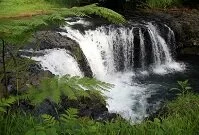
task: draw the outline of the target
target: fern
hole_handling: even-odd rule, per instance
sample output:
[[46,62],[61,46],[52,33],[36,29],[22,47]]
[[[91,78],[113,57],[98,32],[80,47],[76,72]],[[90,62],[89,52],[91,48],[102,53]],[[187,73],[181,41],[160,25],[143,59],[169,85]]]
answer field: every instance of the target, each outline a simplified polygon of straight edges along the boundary
[[28,94],[31,101],[36,104],[40,103],[46,99],[48,99],[58,104],[60,102],[61,98],[62,95],[66,96],[70,99],[73,100],[77,100],[78,97],[89,97],[89,95],[88,90],[93,91],[97,91],[94,93],[98,93],[100,95],[102,90],[108,90],[112,85],[99,81],[95,79],[88,78],[86,77],[82,78],[75,76],[77,77],[72,77],[68,75],[61,78],[58,78],[57,76],[53,78],[47,78],[43,80],[42,81],[39,86],[35,87],[36,86],[30,86],[29,92]]
[[16,100],[16,98],[14,97],[10,97],[8,98],[1,98],[0,101],[0,114],[2,112],[6,112],[8,106],[9,108]]
[[70,108],[66,110],[64,115],[63,113],[60,118],[61,121],[66,122],[73,120],[76,120],[78,116],[77,117],[78,110],[73,108]]
[[42,115],[43,120],[46,127],[53,127],[56,123],[57,125],[57,120],[54,120],[56,119],[52,116],[47,114],[43,114],[45,115]]
[[191,88],[188,80],[184,80],[186,81],[177,81],[179,88],[172,88],[171,91],[175,91],[175,90],[181,93],[177,94],[180,95],[184,96],[192,90],[192,88]]
[[69,109],[65,111],[65,114],[62,114],[60,118],[61,125],[63,126],[64,130],[65,133],[68,134],[76,134],[81,133],[81,128],[82,128],[80,124],[77,116],[78,110],[73,108],[69,108]]
[[25,135],[41,135],[39,134],[44,135],[58,135],[57,132],[56,128],[55,128],[57,123],[58,123],[56,119],[55,121],[55,118],[49,115],[45,114],[41,116],[43,119],[43,124],[40,124],[34,125],[34,127],[27,131]]

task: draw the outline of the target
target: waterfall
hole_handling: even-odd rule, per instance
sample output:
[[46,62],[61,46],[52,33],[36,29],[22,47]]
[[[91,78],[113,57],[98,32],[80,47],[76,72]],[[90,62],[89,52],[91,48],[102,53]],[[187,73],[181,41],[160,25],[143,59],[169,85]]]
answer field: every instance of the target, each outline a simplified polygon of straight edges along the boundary
[[[150,23],[143,24],[142,28],[145,28],[144,33],[138,26],[128,27],[115,27],[111,25],[109,26],[103,26],[99,27],[94,30],[88,30],[83,33],[77,29],[72,28],[67,26],[63,28],[68,32],[59,32],[64,36],[66,36],[78,42],[85,55],[88,60],[95,77],[103,79],[105,75],[109,74],[113,74],[118,71],[134,71],[136,67],[143,70],[151,70],[156,73],[162,74],[167,73],[172,70],[181,70],[181,65],[173,60],[169,46],[165,40],[160,34],[156,26],[149,22]],[[167,37],[170,45],[174,37],[174,33],[169,27],[165,25],[169,30]],[[135,43],[135,29],[138,29],[139,43]],[[150,38],[150,43],[146,44],[145,40],[146,30]],[[147,57],[151,57],[151,63],[147,64]],[[150,46],[152,48],[151,52],[147,50],[146,46]],[[175,64],[177,66],[171,66]]]
[[32,59],[39,62],[44,70],[48,70],[54,74],[57,75],[62,76],[68,74],[72,75],[73,76],[83,76],[83,74],[80,69],[76,60],[71,56],[69,52],[68,52],[64,49],[49,49],[47,50],[34,52],[37,53],[39,52],[45,54],[42,56],[35,56],[30,59]]
[[[172,58],[172,56],[169,47],[163,37],[161,37],[159,32],[156,27],[151,23],[145,23],[141,28],[136,25],[129,27],[122,27],[124,26],[116,27],[111,25],[107,26],[103,26],[99,27],[94,30],[87,30],[83,32],[66,25],[63,29],[68,32],[59,32],[64,36],[66,36],[78,42],[82,50],[86,57],[95,77],[100,80],[108,82],[113,84],[116,86],[108,92],[103,93],[110,98],[107,99],[108,106],[107,106],[110,112],[115,112],[120,113],[123,117],[132,119],[134,121],[138,121],[142,119],[147,116],[146,112],[147,102],[146,100],[150,93],[146,87],[135,83],[135,67],[139,67],[138,69],[143,70],[150,70],[155,73],[159,73],[159,74],[175,70],[181,70],[180,64],[176,63]],[[147,66],[147,53],[151,53],[152,55],[152,62]],[[145,37],[146,31],[148,32],[150,39],[151,44],[146,44]],[[135,39],[136,34],[134,30],[138,29],[139,43],[137,46]],[[151,52],[147,52],[146,47],[147,46],[151,46],[152,50]],[[135,52],[135,47],[140,48],[136,50],[139,52]],[[168,37],[170,41],[172,35]],[[145,31],[142,31],[142,28],[145,28]],[[137,57],[139,58],[139,60],[135,59]],[[136,64],[139,63],[140,67]],[[176,65],[174,66],[168,66],[170,65]],[[135,54],[139,54],[138,56]]]
[[145,56],[146,58],[146,54],[145,51],[146,53],[144,42],[144,36],[140,28],[139,30],[139,35],[140,41],[140,45],[141,57],[140,55],[141,66],[142,70],[144,70],[146,65],[146,59]]
[[[151,87],[136,82],[136,76],[146,76],[150,74],[165,74],[170,72],[183,70],[182,66],[173,59],[169,44],[173,41],[174,34],[170,28],[166,26],[169,31],[167,37],[166,35],[167,40],[162,36],[157,26],[150,22],[139,24],[133,24],[130,26],[122,26],[106,25],[95,28],[82,31],[71,26],[79,23],[82,25],[90,25],[90,23],[82,21],[71,22],[66,26],[62,28],[66,32],[59,32],[62,36],[66,36],[74,40],[78,43],[86,58],[95,78],[115,85],[110,91],[102,93],[109,98],[107,100],[107,105],[109,112],[118,113],[125,118],[130,119],[134,122],[138,122],[144,119],[147,115],[147,105],[148,107],[147,99],[154,92]],[[53,73],[59,75],[70,74],[83,76],[78,66],[78,64],[72,56],[67,52],[61,49],[56,50],[51,50],[46,52],[44,56],[38,57],[34,57],[33,59],[40,62],[43,68],[49,70]]]

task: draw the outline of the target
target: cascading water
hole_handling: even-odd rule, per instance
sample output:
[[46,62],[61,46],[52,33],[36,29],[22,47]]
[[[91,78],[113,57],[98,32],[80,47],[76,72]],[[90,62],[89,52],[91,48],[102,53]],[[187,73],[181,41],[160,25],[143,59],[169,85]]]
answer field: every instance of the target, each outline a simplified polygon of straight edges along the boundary
[[[47,49],[49,50],[39,51],[39,52],[45,54],[42,56],[35,56],[30,58],[36,61],[39,61],[41,65],[44,70],[48,70],[54,74],[57,75],[62,76],[68,74],[72,75],[73,76],[83,76],[83,74],[78,66],[78,64],[76,60],[71,56],[69,52],[68,52],[64,49]],[[38,51],[36,52],[37,54],[38,52]]]
[[[146,115],[146,109],[147,103],[146,99],[150,94],[146,87],[137,84],[132,80],[134,80],[136,63],[140,63],[141,67],[141,70],[147,70],[147,68],[152,67],[152,71],[156,71],[158,73],[162,73],[156,69],[162,67],[163,72],[169,71],[171,69],[177,69],[167,65],[175,64],[178,67],[177,70],[181,69],[179,64],[172,59],[170,51],[166,42],[160,35],[156,27],[151,23],[147,23],[142,25],[147,30],[150,37],[152,51],[151,52],[153,61],[148,66],[146,65],[147,61],[146,56],[147,56],[146,45],[143,32],[141,28],[136,26],[128,27],[101,26],[94,30],[88,30],[83,33],[76,29],[67,26],[63,28],[68,32],[61,32],[62,35],[70,38],[78,42],[87,59],[95,77],[103,81],[115,84],[115,87],[104,95],[111,97],[107,100],[109,111],[114,112],[120,113],[124,118],[130,118],[134,121],[143,119]],[[134,39],[135,35],[134,30],[138,28],[139,34],[139,45],[140,49],[139,58],[139,62],[135,62],[135,44]],[[171,39],[175,35],[170,35]],[[171,29],[168,30],[171,31]]]
[[[148,84],[148,86],[137,83],[136,78],[137,75],[145,76],[151,73],[165,74],[176,70],[179,71],[183,69],[180,64],[174,61],[171,54],[168,43],[173,41],[174,35],[171,29],[167,26],[168,31],[167,41],[161,36],[156,26],[151,23],[140,24],[137,24],[126,27],[122,26],[117,27],[112,25],[106,26],[101,26],[93,30],[86,30],[82,32],[79,30],[66,25],[63,29],[67,32],[59,32],[64,36],[66,36],[78,42],[86,58],[94,76],[98,79],[116,85],[108,92],[103,93],[108,97],[107,101],[109,112],[116,112],[120,114],[125,118],[130,119],[134,122],[137,122],[144,119],[147,115],[147,99],[154,92]],[[41,61],[41,65],[55,74],[63,75],[68,73],[74,75],[82,75],[74,58],[73,58],[62,50],[54,50],[41,57],[35,57],[34,60]],[[89,23],[82,21],[78,21],[83,25],[89,25]],[[70,26],[79,22],[74,23],[70,22]],[[66,63],[67,59],[69,59],[70,63]]]

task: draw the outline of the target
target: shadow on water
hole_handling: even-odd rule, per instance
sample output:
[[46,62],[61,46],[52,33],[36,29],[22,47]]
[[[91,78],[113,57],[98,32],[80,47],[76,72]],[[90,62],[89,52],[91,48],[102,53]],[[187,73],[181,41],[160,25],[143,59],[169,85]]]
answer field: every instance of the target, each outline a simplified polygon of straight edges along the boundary
[[175,72],[167,74],[161,75],[155,74],[151,74],[147,76],[137,76],[135,80],[137,80],[137,83],[144,85],[148,85],[147,86],[148,91],[152,90],[154,91],[152,95],[147,99],[148,105],[148,110],[147,108],[148,114],[154,113],[154,110],[156,110],[166,101],[175,99],[176,97],[177,92],[175,91],[171,91],[172,88],[177,88],[178,86],[177,81],[183,81],[188,79],[191,86],[193,90],[193,92],[199,93],[199,87],[198,83],[199,79],[199,60],[198,62],[199,56],[182,55],[177,58],[178,62],[182,62],[186,65],[186,69],[184,71],[180,72]]

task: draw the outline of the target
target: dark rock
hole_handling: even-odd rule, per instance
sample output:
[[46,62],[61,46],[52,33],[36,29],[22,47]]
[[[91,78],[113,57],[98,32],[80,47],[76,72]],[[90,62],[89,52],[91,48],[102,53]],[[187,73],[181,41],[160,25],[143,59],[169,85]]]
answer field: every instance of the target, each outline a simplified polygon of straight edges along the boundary
[[23,112],[28,113],[30,113],[36,116],[38,116],[44,114],[48,114],[55,117],[55,118],[59,118],[60,115],[66,112],[64,111],[70,108],[74,108],[78,109],[78,116],[81,117],[88,117],[94,120],[101,121],[101,122],[110,121],[114,119],[120,115],[113,113],[109,113],[107,108],[105,104],[98,99],[100,98],[96,96],[95,98],[87,98],[83,97],[78,99],[79,100],[69,100],[67,97],[63,96],[60,104],[56,104],[47,99],[40,104],[35,106],[31,105],[29,101],[21,100],[17,106],[17,104],[13,105],[11,110],[15,111],[15,110],[19,109]]
[[[128,12],[124,13],[126,17],[126,18],[130,19],[135,22],[150,21],[154,21],[157,23],[159,22],[160,24],[163,23],[168,25],[174,31],[176,39],[176,48],[179,55],[182,54],[193,54],[198,55],[199,53],[199,10],[195,9],[191,10],[191,9],[172,9],[170,10],[149,10]],[[189,48],[195,48],[194,50]],[[161,30],[163,30],[162,28],[161,26]]]
[[57,105],[54,103],[48,100],[46,100],[34,108],[33,112],[35,116],[36,115],[37,116],[42,114],[46,114],[56,117],[54,118],[58,118],[58,115],[56,109],[57,109]]
[[[36,50],[42,50],[47,49],[60,48],[65,49],[69,51],[70,51],[73,56],[77,61],[80,66],[79,66],[81,71],[83,72],[85,76],[90,77],[92,77],[92,72],[88,64],[87,60],[79,46],[79,44],[73,40],[65,36],[63,36],[57,32],[58,31],[62,31],[64,30],[55,29],[57,30],[57,31],[51,30],[52,31],[40,31],[36,33],[34,37],[29,44],[26,45],[23,49],[27,50],[31,49]],[[22,52],[22,55],[33,55],[31,54],[27,54],[27,52]],[[32,54],[35,55],[43,55],[41,54]]]
[[109,113],[105,103],[101,101],[99,97],[97,96],[93,96],[89,98],[87,98],[83,97],[77,100],[70,100],[66,97],[62,97],[62,100],[61,105],[59,109],[59,112],[63,112],[63,111],[68,109],[69,108],[77,108],[79,111],[79,116],[82,117],[89,117],[95,120],[105,121],[113,119],[119,116],[113,113]]

